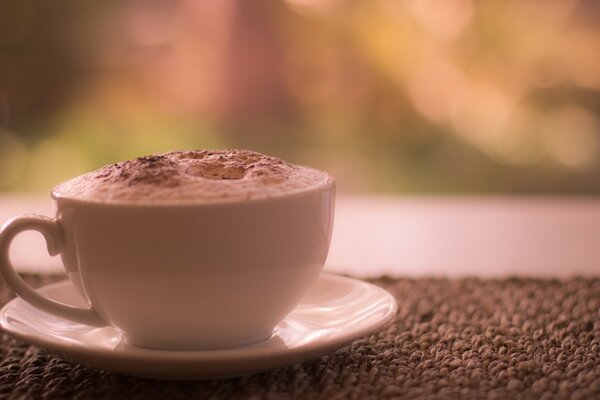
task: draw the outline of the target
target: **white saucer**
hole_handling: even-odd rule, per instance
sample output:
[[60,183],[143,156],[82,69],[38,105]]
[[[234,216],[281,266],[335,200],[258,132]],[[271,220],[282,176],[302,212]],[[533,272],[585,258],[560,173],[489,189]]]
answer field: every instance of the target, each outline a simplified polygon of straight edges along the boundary
[[[270,339],[257,344],[224,350],[198,351],[167,351],[147,349],[133,346],[122,341],[120,331],[112,327],[97,328],[72,322],[40,311],[19,298],[13,299],[0,310],[0,325],[3,330],[15,337],[47,349],[66,359],[95,367],[138,376],[168,379],[205,379],[248,374],[267,370],[312,359],[348,344],[354,340],[378,329],[392,319],[397,310],[396,301],[388,292],[374,285],[354,279],[323,273],[315,285],[301,303],[278,325]],[[39,292],[49,297],[72,305],[85,306],[85,302],[68,280],[40,288]]]

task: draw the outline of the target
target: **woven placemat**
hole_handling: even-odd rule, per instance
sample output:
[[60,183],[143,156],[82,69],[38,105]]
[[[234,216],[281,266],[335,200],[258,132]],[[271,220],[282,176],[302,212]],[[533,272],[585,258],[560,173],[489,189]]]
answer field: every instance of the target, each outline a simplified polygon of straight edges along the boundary
[[[542,280],[525,279],[487,280],[404,279],[394,280],[384,278],[374,281],[394,294],[400,303],[396,321],[380,332],[355,341],[352,345],[313,361],[246,377],[220,380],[189,382],[146,380],[70,364],[41,349],[2,334],[0,344],[0,397],[5,398],[125,398],[129,399],[246,398],[297,398],[348,399],[423,398],[552,399],[561,398],[584,399],[600,398],[600,279]],[[27,276],[29,282],[37,286],[59,278],[55,277]],[[0,302],[5,303],[11,296],[4,285],[0,283]]]

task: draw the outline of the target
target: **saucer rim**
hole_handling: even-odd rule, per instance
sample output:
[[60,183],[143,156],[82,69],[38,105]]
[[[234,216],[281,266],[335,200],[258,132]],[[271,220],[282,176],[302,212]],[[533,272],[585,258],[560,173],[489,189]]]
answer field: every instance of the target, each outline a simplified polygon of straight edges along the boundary
[[[322,337],[294,347],[271,353],[255,345],[249,345],[225,349],[207,350],[163,350],[138,347],[128,344],[125,351],[106,351],[96,348],[87,347],[79,343],[68,343],[67,340],[37,332],[19,329],[7,320],[7,315],[15,303],[25,301],[18,297],[12,299],[0,309],[0,326],[1,330],[18,339],[43,348],[69,359],[89,366],[131,374],[126,368],[120,369],[103,366],[105,361],[111,363],[154,362],[167,360],[171,362],[188,364],[233,361],[246,363],[260,357],[262,365],[268,365],[250,373],[306,361],[347,345],[355,340],[378,330],[389,323],[397,313],[398,307],[396,299],[386,290],[374,284],[357,279],[332,273],[322,272],[318,279],[330,281],[345,281],[353,285],[361,285],[369,290],[377,290],[386,300],[387,308],[382,316],[377,322],[330,337]],[[61,281],[42,286],[36,290],[47,291],[72,284],[66,279]],[[183,374],[161,375],[155,376],[176,378]],[[195,377],[212,377],[207,374],[192,374]],[[89,362],[89,356],[93,356],[96,362]],[[236,373],[231,376],[243,375],[243,373]],[[223,376],[217,373],[214,377]]]

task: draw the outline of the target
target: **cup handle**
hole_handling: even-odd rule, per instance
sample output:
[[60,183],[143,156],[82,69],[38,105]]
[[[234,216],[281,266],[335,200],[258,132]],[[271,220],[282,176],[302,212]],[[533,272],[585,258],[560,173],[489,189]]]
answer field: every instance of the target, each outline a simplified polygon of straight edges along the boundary
[[49,254],[53,256],[59,254],[64,247],[64,237],[60,224],[54,219],[38,215],[19,215],[8,220],[0,229],[0,273],[10,288],[26,302],[46,312],[80,323],[95,326],[105,326],[106,324],[91,307],[85,309],[72,306],[50,299],[41,295],[26,283],[15,270],[9,259],[9,246],[16,235],[25,230],[32,230],[40,232],[45,238]]

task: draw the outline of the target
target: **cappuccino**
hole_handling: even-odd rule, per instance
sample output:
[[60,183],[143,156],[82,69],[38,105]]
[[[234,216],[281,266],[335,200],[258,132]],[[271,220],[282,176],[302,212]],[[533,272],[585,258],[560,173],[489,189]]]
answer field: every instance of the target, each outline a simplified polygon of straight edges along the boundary
[[113,203],[152,204],[213,203],[243,201],[270,198],[313,189],[332,181],[330,174],[310,168],[288,163],[278,158],[246,150],[195,150],[193,151],[177,151],[141,157],[105,166],[97,170],[72,179],[57,186],[53,191],[54,197],[71,198],[94,202]]
[[[120,351],[120,340],[135,346],[165,350],[205,350],[233,348],[268,340],[276,327],[299,303],[319,276],[327,256],[333,226],[335,182],[327,173],[287,163],[279,159],[243,150],[173,152],[143,157],[110,165],[58,185],[53,192],[56,210],[55,218],[31,214],[14,216],[0,228],[0,278],[20,296],[34,307],[61,318],[90,326],[112,326],[120,333],[105,346]],[[10,243],[19,233],[28,230],[40,231],[46,240],[49,254],[61,256],[69,278],[85,301],[76,307],[42,296],[22,280],[11,264],[9,256]]]

